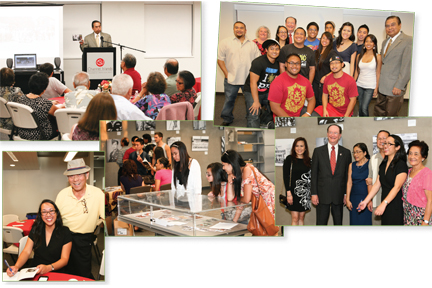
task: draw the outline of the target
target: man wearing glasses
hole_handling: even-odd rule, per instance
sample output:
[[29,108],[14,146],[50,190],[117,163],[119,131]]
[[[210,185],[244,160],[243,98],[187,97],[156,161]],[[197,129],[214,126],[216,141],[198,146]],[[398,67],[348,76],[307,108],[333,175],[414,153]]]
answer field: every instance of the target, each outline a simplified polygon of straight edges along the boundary
[[[310,117],[315,107],[316,102],[311,84],[304,76],[300,75],[301,65],[301,57],[297,54],[289,54],[286,60],[286,71],[280,75],[272,82],[270,86],[268,99],[270,102],[270,106],[273,113],[274,117]],[[307,106],[304,106],[306,98],[308,102]]]
[[100,218],[104,220],[104,194],[100,189],[86,183],[89,177],[90,167],[85,165],[84,159],[80,158],[68,162],[67,169],[64,173],[68,178],[70,186],[60,191],[57,196],[56,203],[62,215],[63,224],[69,228],[72,233],[72,248],[67,268],[68,274],[76,275],[88,278],[94,279],[91,270],[91,243],[93,240],[93,233]]

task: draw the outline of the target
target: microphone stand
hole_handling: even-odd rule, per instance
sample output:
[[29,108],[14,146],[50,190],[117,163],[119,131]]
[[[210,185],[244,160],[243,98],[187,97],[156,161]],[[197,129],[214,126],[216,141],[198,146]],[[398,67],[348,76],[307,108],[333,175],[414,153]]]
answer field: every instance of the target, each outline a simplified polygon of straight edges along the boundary
[[[105,41],[103,40],[103,36],[101,36],[101,47],[103,47],[103,44],[106,43],[117,46],[121,47],[120,48],[120,60],[122,60],[122,52],[124,48],[130,49],[133,50],[144,53],[146,53],[146,51],[145,51],[130,47],[117,43],[109,42],[110,41]],[[121,67],[120,66],[120,71],[122,71]]]

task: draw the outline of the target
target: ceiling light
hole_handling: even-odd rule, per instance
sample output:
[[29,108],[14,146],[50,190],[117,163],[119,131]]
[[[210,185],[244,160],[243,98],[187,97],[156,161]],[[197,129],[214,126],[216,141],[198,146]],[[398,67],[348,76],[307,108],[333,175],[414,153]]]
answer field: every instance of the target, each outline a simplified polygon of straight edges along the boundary
[[15,155],[11,152],[6,152],[14,162],[18,162],[18,160]]
[[72,160],[73,160],[73,159],[77,153],[78,152],[67,152],[65,155],[64,162],[68,162]]

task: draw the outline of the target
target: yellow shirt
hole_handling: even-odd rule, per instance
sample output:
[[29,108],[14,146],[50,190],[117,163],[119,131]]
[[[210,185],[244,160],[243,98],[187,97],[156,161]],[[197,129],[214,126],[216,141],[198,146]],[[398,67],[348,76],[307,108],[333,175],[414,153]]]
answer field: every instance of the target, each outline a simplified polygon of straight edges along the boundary
[[63,225],[68,227],[72,233],[93,233],[100,216],[100,218],[105,219],[104,198],[104,193],[99,188],[86,184],[86,191],[84,196],[79,201],[73,193],[71,186],[68,187],[59,192],[56,199],[56,204],[60,211],[63,221]]

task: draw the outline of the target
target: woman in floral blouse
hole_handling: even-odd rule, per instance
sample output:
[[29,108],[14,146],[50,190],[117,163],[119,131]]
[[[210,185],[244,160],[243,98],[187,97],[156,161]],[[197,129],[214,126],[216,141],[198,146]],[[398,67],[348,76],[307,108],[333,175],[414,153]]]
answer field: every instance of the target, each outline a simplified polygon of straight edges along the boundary
[[176,87],[179,92],[174,94],[170,97],[171,103],[186,102],[186,101],[190,102],[194,107],[195,105],[195,101],[197,97],[196,91],[193,87],[195,84],[195,78],[194,76],[191,72],[183,70],[185,71],[180,71],[176,80]]
[[[155,120],[158,115],[160,110],[165,106],[171,104],[171,101],[168,95],[164,94],[167,85],[165,80],[161,73],[157,72],[153,72],[148,75],[147,81],[143,86],[139,96],[142,99],[138,101],[135,105],[147,116]],[[149,93],[149,95],[143,97],[143,95]]]

